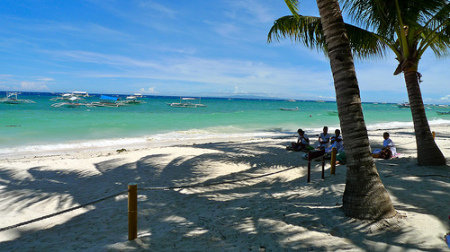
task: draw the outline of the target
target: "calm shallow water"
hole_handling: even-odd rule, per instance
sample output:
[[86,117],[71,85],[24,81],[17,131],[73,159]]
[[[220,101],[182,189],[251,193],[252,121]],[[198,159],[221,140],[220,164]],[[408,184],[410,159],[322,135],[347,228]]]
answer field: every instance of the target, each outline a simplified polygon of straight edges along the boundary
[[[12,105],[8,104],[0,104],[0,155],[7,155],[25,151],[48,151],[52,150],[110,146],[121,144],[138,144],[149,140],[156,141],[177,141],[181,140],[236,137],[258,137],[284,135],[293,135],[299,127],[307,131],[320,131],[325,124],[332,129],[339,127],[338,116],[329,115],[328,110],[337,111],[336,103],[332,102],[269,100],[203,98],[200,101],[208,107],[188,108],[176,108],[168,106],[167,103],[180,102],[178,97],[148,97],[140,98],[145,104],[113,108],[103,107],[57,108],[50,106],[57,102],[50,99],[56,96],[49,93],[21,93],[18,99],[30,99],[37,103]],[[368,129],[386,129],[412,126],[410,110],[398,108],[395,104],[368,104],[363,104],[365,118]],[[427,114],[430,124],[443,124],[450,123],[450,115],[437,115],[436,111],[449,111],[449,107],[427,106]],[[87,102],[98,101],[100,96],[86,98]],[[295,108],[299,111],[283,111],[279,108]],[[5,97],[4,91],[0,97]]]

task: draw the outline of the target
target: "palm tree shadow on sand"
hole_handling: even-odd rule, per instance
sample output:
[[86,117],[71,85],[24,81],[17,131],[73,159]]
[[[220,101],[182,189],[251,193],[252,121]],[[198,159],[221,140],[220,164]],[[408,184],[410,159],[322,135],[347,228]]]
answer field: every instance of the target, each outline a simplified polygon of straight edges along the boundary
[[[34,249],[41,250],[64,246],[65,250],[78,250],[82,249],[94,251],[110,250],[195,251],[227,251],[330,250],[349,249],[372,250],[374,244],[385,244],[389,247],[399,247],[435,252],[436,248],[424,248],[421,243],[405,244],[398,242],[406,233],[411,232],[410,227],[397,226],[393,229],[373,230],[378,224],[355,220],[344,216],[340,209],[345,182],[345,166],[337,167],[337,175],[329,175],[328,164],[324,182],[320,178],[320,163],[313,162],[312,183],[306,183],[306,161],[300,158],[301,153],[287,152],[282,146],[249,142],[245,144],[229,142],[188,146],[178,146],[200,153],[174,157],[164,154],[147,155],[136,162],[126,163],[118,156],[107,161],[95,164],[98,174],[74,172],[65,170],[50,171],[41,166],[28,169],[28,179],[16,178],[5,166],[0,170],[1,198],[11,202],[6,210],[18,211],[39,206],[46,201],[56,201],[59,209],[63,210],[77,204],[81,204],[125,190],[128,183],[137,182],[139,190],[138,240],[127,241],[127,194],[85,208],[83,212],[66,219],[48,219],[50,228],[38,229],[25,226],[14,229],[17,239],[0,243],[0,250]],[[432,215],[444,222],[442,210],[433,208],[430,202],[441,199],[448,189],[449,178],[439,176],[405,180],[411,170],[415,171],[415,159],[408,160],[407,165],[400,159],[376,161],[385,169],[378,169],[386,189],[397,199],[396,209]],[[193,185],[198,183],[215,185],[171,190],[141,190],[152,187]],[[422,190],[412,198],[407,189],[424,186],[426,182],[433,191]],[[215,169],[217,163],[228,163],[235,171],[228,172]],[[426,175],[430,170],[424,169],[421,175]],[[352,237],[363,236],[362,241]],[[265,177],[259,176],[270,173],[276,173]],[[401,183],[405,188],[398,188]]]

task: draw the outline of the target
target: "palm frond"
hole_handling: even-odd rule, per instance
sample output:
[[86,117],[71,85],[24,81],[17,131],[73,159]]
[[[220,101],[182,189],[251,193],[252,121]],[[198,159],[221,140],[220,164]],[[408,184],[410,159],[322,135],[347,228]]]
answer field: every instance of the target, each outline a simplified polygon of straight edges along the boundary
[[[305,16],[299,16],[299,18],[290,15],[277,19],[268,34],[268,44],[275,40],[279,41],[284,38],[289,38],[295,42],[301,43],[306,47],[310,49],[315,49],[322,52],[326,55],[328,51],[320,20],[318,17]],[[386,45],[386,40],[380,36],[377,36],[376,34],[349,24],[345,24],[352,51],[355,58],[363,59],[377,57],[384,57],[389,46]]]
[[299,12],[298,6],[299,2],[298,0],[285,0],[285,2],[292,14],[294,16],[297,18],[299,17],[298,11]]
[[275,21],[274,24],[270,30],[268,36],[268,43],[271,43],[273,40],[280,41],[281,38],[289,38],[293,41],[301,43],[306,47],[312,49],[316,49],[322,51],[326,54],[327,50],[325,40],[320,22],[320,18],[316,17],[304,16],[299,15],[298,19],[292,15],[288,15],[280,18]]
[[355,58],[364,59],[372,58],[377,57],[385,57],[387,50],[389,47],[389,40],[386,39],[374,33],[353,25],[346,24],[347,33],[352,51]]

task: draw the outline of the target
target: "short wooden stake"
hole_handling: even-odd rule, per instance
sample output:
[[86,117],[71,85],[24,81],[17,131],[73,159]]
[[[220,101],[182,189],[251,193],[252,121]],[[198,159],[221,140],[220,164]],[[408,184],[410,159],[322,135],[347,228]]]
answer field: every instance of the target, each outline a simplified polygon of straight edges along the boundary
[[432,133],[433,139],[435,139],[435,132],[433,130]]
[[307,174],[308,172],[307,177],[307,183],[311,182],[310,181],[311,164],[311,154],[312,153],[308,152],[308,169]]
[[322,179],[324,179],[324,174],[325,160],[325,155],[323,155],[322,158]]
[[330,174],[335,174],[336,160],[337,149],[334,147],[333,146],[331,153],[331,165]]
[[128,240],[133,240],[137,238],[137,184],[135,183],[131,183],[129,184],[128,185]]

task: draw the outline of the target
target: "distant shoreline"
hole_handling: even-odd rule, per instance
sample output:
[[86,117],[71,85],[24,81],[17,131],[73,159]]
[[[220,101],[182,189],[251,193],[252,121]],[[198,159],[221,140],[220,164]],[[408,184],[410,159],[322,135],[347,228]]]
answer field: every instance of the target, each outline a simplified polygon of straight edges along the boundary
[[[210,143],[241,141],[256,139],[262,140],[279,139],[295,139],[297,135],[295,131],[289,132],[259,132],[216,135],[207,137],[202,137],[202,135],[194,136],[191,138],[187,137],[183,139],[178,137],[166,138],[162,137],[152,138],[152,136],[114,139],[105,139],[82,141],[66,143],[24,146],[4,148],[0,148],[0,160],[32,157],[41,156],[64,155],[70,154],[76,152],[94,152],[113,151],[123,149],[129,150],[132,149],[143,149],[159,147],[165,147],[181,145],[190,145]],[[397,125],[382,124],[375,126],[369,126],[368,131],[369,135],[379,131],[389,131],[408,130],[413,131],[412,121],[401,126]],[[313,129],[303,128],[313,142],[316,141],[316,136],[321,132],[322,128],[317,128]],[[450,124],[450,122],[431,124],[430,127],[443,127]],[[329,132],[334,132],[334,128],[329,127]],[[407,124],[411,124],[409,127]]]

